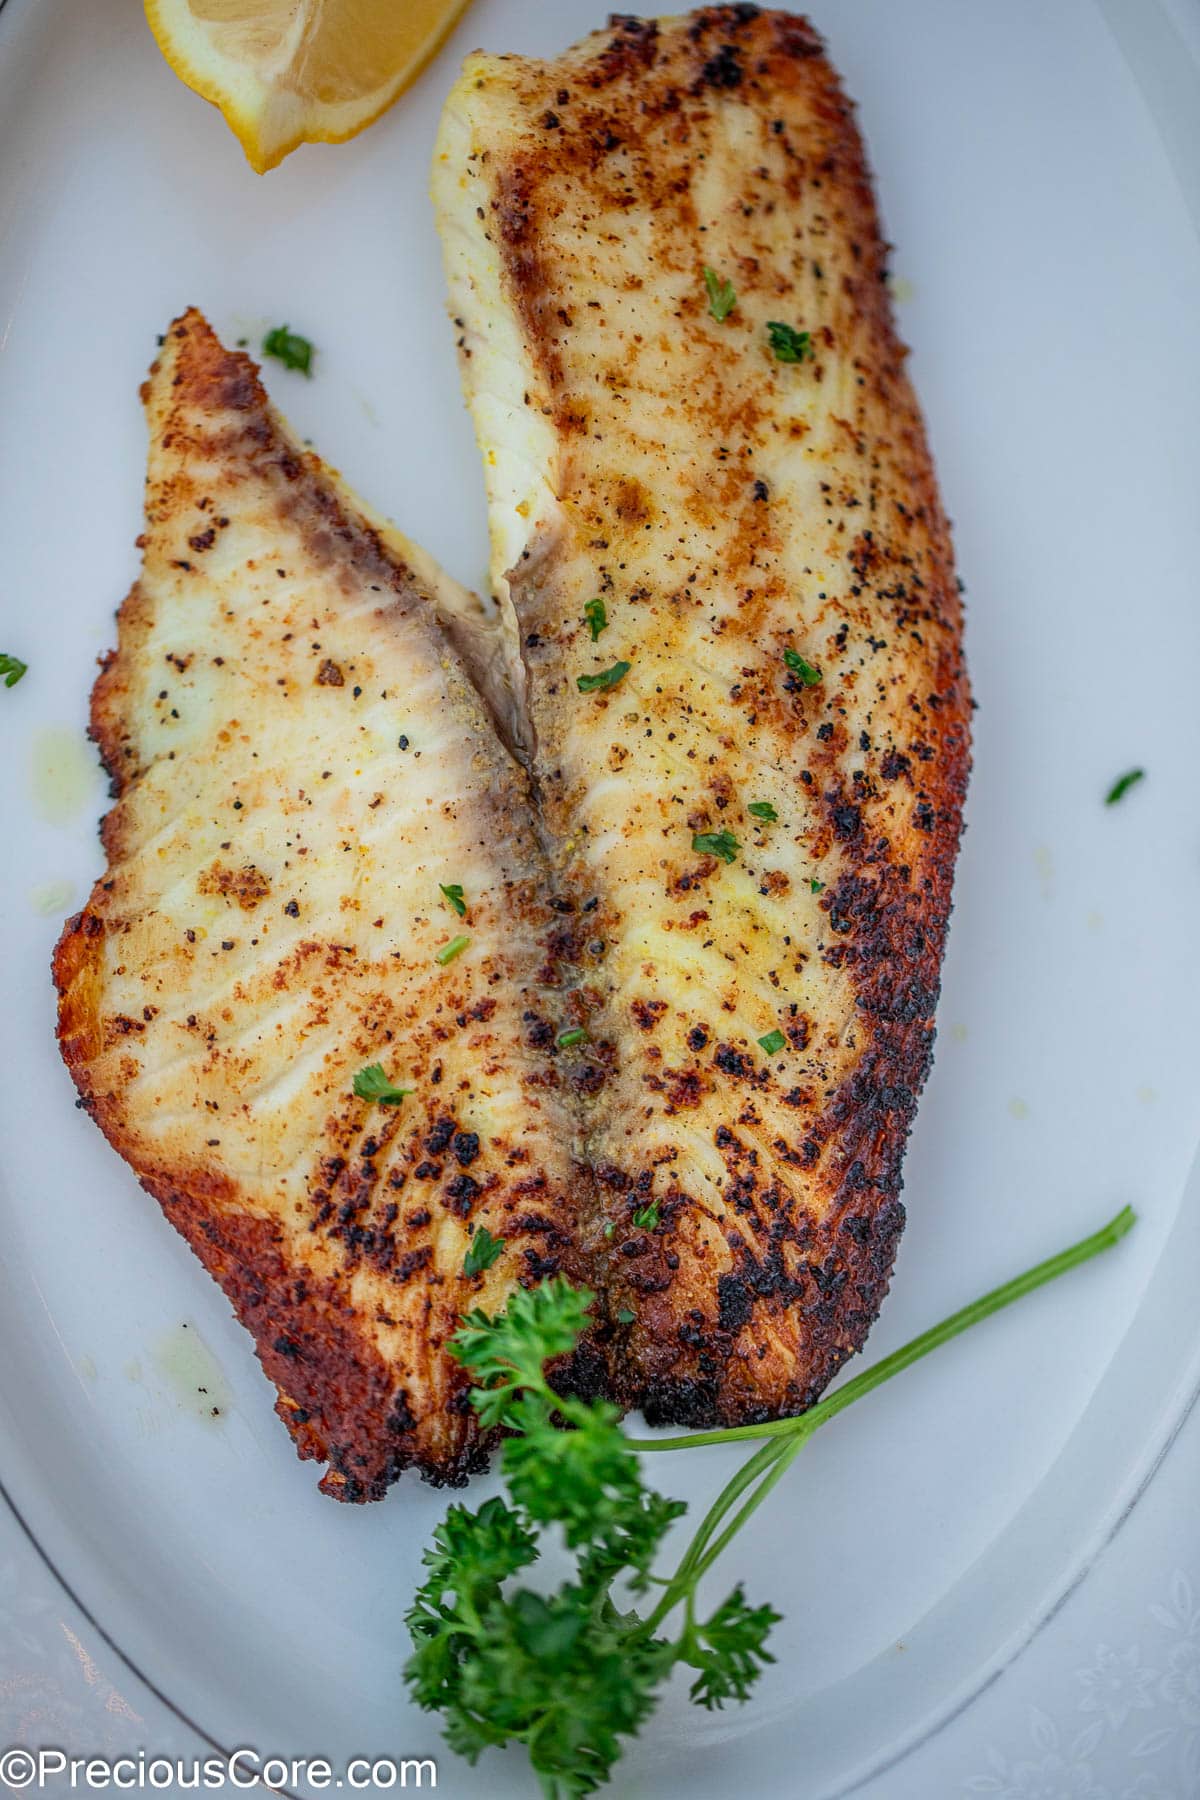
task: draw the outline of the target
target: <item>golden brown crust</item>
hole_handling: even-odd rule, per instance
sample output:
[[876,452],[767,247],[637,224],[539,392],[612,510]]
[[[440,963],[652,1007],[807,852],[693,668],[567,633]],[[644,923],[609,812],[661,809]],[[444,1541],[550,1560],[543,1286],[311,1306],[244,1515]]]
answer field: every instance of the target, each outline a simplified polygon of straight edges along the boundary
[[[463,1310],[479,1302],[498,1308],[513,1284],[576,1265],[570,1222],[579,1189],[553,1046],[530,1048],[525,1018],[555,1006],[539,978],[554,924],[522,774],[496,741],[403,555],[284,430],[247,358],[225,352],[194,310],[173,325],[144,392],[153,435],[142,576],[120,611],[118,649],[103,660],[91,723],[117,797],[102,830],[109,867],[56,949],[60,1047],[88,1111],[224,1289],[254,1342],[301,1455],[329,1462],[322,1486],[341,1500],[376,1498],[406,1465],[455,1484],[483,1460],[462,1372],[443,1349]],[[354,1070],[377,1059],[414,1091],[401,1108],[369,1107],[350,1093]],[[438,880],[466,881],[472,949],[444,969],[433,958],[459,922],[439,898]],[[472,1232],[483,1223],[506,1244],[501,1261],[471,1280],[462,1271]]]
[[[518,325],[526,408],[553,423],[552,494],[509,578],[520,625],[538,753],[534,777],[560,884],[598,900],[590,926],[604,950],[578,1000],[596,1042],[585,1122],[608,1234],[589,1228],[610,1332],[609,1383],[622,1402],[660,1420],[736,1423],[805,1407],[863,1340],[884,1295],[904,1214],[899,1198],[904,1142],[926,1071],[969,756],[969,702],[951,545],[885,285],[885,258],[863,146],[836,78],[807,22],[745,5],[656,22],[623,17],[555,62],[476,57],[451,102],[462,126],[445,134],[444,205],[479,249],[458,267],[454,311],[465,316],[468,391],[505,306]],[[811,355],[787,365],[770,354],[768,320],[810,333]],[[708,314],[704,266],[733,281],[738,305],[723,323]],[[734,867],[691,851],[691,835],[728,829],[739,841]],[[632,670],[612,693],[580,696],[575,682],[622,657]],[[589,594],[605,597],[610,627],[594,646],[582,612]],[[824,676],[810,687],[783,663],[791,650]],[[748,802],[771,801],[779,820],[761,824]],[[786,1039],[780,1054],[759,1047],[777,1029]]]

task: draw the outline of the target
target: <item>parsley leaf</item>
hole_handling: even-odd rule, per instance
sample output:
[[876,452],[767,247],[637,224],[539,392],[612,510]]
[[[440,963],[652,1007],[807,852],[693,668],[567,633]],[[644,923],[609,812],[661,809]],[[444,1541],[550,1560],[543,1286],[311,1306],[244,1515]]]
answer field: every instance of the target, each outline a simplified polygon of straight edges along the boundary
[[280,361],[289,370],[300,372],[311,378],[315,348],[310,340],[292,332],[286,324],[272,329],[263,337],[262,352]]
[[773,804],[769,802],[753,802],[748,805],[747,810],[749,814],[759,819],[769,822],[778,822],[778,814]]
[[784,1033],[780,1029],[776,1029],[758,1038],[757,1042],[767,1055],[773,1055],[785,1048],[786,1040]]
[[470,937],[466,935],[458,935],[451,939],[438,950],[434,959],[438,965],[445,966],[452,962],[467,949],[471,941]]
[[708,1709],[721,1708],[727,1699],[745,1702],[764,1665],[776,1660],[765,1648],[766,1637],[782,1617],[769,1605],[749,1607],[740,1583],[707,1621],[696,1628],[695,1641],[683,1659],[701,1672],[689,1690],[689,1698]]
[[584,1027],[573,1027],[561,1031],[555,1039],[558,1048],[567,1048],[572,1047],[586,1040],[589,1035]]
[[486,1226],[480,1225],[474,1233],[463,1264],[463,1275],[470,1279],[491,1267],[503,1253],[505,1246],[505,1239],[492,1237]]
[[455,913],[461,917],[465,917],[467,909],[464,898],[464,891],[461,884],[439,884],[439,890]]
[[823,679],[822,672],[791,647],[784,649],[783,658],[789,670],[796,675],[804,687],[819,685]]
[[27,671],[28,665],[20,659],[8,654],[0,653],[0,676],[3,680],[5,687],[11,688],[20,680]]
[[770,346],[779,362],[797,363],[815,356],[810,332],[800,331],[782,322],[770,321],[767,326]]
[[631,664],[626,661],[619,661],[610,668],[594,675],[582,675],[577,678],[577,688],[582,693],[597,691],[606,691],[616,686],[630,670]]
[[826,884],[818,878],[810,878],[809,882],[810,890],[813,894],[820,894],[824,889]]
[[[546,1795],[565,1800],[593,1793],[607,1782],[624,1746],[651,1715],[672,1669],[682,1664],[696,1671],[689,1697],[707,1709],[745,1700],[771,1657],[766,1642],[779,1617],[769,1605],[751,1605],[738,1584],[706,1618],[698,1615],[697,1599],[702,1579],[820,1425],[937,1347],[1119,1241],[1135,1222],[1127,1207],[1101,1230],[989,1293],[850,1380],[799,1417],[672,1437],[630,1439],[613,1404],[557,1391],[548,1371],[576,1349],[594,1296],[558,1277],[515,1293],[497,1317],[473,1310],[449,1344],[475,1381],[469,1397],[484,1432],[505,1431],[499,1466],[508,1492],[473,1510],[452,1504],[423,1557],[427,1573],[405,1618],[413,1646],[404,1674],[417,1705],[441,1715],[448,1745],[473,1763],[488,1746],[522,1743]],[[655,1571],[666,1534],[687,1509],[644,1484],[640,1456],[694,1446],[744,1440],[758,1445],[715,1498],[671,1575]],[[540,1556],[543,1539],[557,1551],[564,1545],[575,1566],[550,1592],[512,1585]],[[633,1311],[622,1306],[616,1321],[632,1324]]]
[[608,625],[606,607],[603,598],[597,597],[587,601],[584,606],[584,619],[590,629],[592,642],[595,642]]
[[1105,805],[1113,805],[1119,802],[1130,789],[1145,778],[1145,770],[1140,768],[1135,768],[1120,776],[1112,785],[1105,797]]
[[633,1225],[641,1229],[652,1230],[656,1228],[661,1220],[657,1202],[652,1202],[636,1210],[633,1215]]
[[698,833],[692,837],[692,847],[695,852],[716,856],[728,864],[732,864],[736,859],[740,846],[738,841],[727,829],[713,833]]
[[731,280],[720,278],[715,271],[706,265],[702,271],[708,298],[708,312],[719,323],[724,322],[736,305],[736,293]]
[[414,1090],[395,1086],[387,1079],[381,1064],[375,1063],[358,1070],[353,1079],[352,1089],[355,1096],[366,1101],[389,1106],[399,1106]]

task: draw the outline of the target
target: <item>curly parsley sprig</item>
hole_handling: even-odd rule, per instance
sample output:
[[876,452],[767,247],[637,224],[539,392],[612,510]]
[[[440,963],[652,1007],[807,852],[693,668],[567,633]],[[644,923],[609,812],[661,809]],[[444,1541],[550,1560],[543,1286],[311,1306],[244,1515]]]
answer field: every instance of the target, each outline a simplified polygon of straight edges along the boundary
[[[799,1418],[649,1440],[628,1437],[614,1405],[557,1393],[547,1371],[576,1349],[595,1296],[560,1277],[514,1294],[503,1314],[469,1313],[450,1348],[476,1379],[470,1397],[483,1429],[506,1431],[500,1462],[509,1498],[492,1498],[475,1511],[452,1505],[423,1557],[428,1573],[406,1617],[414,1647],[404,1673],[417,1704],[443,1716],[446,1741],[473,1764],[487,1747],[522,1742],[547,1800],[573,1800],[603,1787],[629,1739],[655,1710],[660,1690],[677,1664],[695,1671],[689,1697],[708,1709],[746,1698],[771,1657],[766,1640],[779,1617],[769,1605],[753,1606],[738,1584],[706,1619],[697,1617],[698,1585],[821,1424],[940,1345],[1119,1241],[1135,1222],[1128,1206],[1102,1229],[981,1298],[853,1378]],[[671,1576],[653,1572],[665,1535],[687,1508],[643,1484],[639,1454],[742,1440],[761,1440],[712,1503]],[[575,1562],[572,1575],[549,1594],[513,1582],[539,1560],[541,1534],[558,1533]],[[654,1605],[634,1606],[657,1588]]]

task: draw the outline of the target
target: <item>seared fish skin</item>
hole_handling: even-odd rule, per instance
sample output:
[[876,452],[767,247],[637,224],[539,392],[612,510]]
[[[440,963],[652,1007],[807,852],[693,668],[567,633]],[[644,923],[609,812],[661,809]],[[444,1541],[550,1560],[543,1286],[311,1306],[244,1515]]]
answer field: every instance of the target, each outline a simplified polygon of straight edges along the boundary
[[[109,868],[57,946],[61,1049],[87,1109],[222,1286],[251,1334],[301,1455],[329,1462],[321,1487],[342,1500],[374,1499],[406,1465],[455,1484],[483,1460],[461,1370],[443,1349],[465,1308],[499,1309],[514,1283],[575,1266],[572,1133],[560,1094],[546,980],[554,958],[545,864],[532,837],[526,777],[501,746],[433,615],[436,607],[470,618],[470,597],[418,577],[421,555],[364,512],[271,410],[250,360],[224,350],[194,310],[172,325],[143,393],[152,438],[141,577],[119,613],[119,643],[96,682],[91,725],[118,797],[101,830]],[[375,1062],[411,1093],[398,1107],[354,1097],[354,1073]],[[467,1279],[463,1262],[478,1227],[505,1243],[488,1271]],[[470,946],[442,967],[436,952],[461,932]],[[466,917],[448,908],[439,884],[462,886]]]
[[[969,699],[951,543],[885,286],[885,257],[862,140],[815,32],[786,14],[730,5],[658,22],[622,18],[554,61],[474,55],[446,105],[433,174],[466,389],[487,463],[496,587],[521,650],[534,743],[534,785],[558,889],[599,902],[579,937],[587,972],[575,996],[591,1027],[583,1127],[603,1206],[582,1229],[607,1318],[610,1390],[654,1420],[730,1425],[805,1408],[864,1339],[885,1292],[902,1223],[901,1156],[933,1046],[935,1005],[969,759]],[[724,320],[710,312],[704,270],[737,291]]]

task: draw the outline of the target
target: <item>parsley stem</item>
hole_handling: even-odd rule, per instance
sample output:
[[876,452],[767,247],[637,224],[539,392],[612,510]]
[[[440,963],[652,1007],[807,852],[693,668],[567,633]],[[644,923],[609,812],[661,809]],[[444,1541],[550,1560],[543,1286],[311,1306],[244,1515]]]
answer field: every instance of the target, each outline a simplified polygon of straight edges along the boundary
[[[918,1360],[986,1318],[1119,1242],[1136,1222],[1132,1207],[1126,1207],[1098,1231],[1033,1267],[955,1313],[854,1378],[803,1415],[763,1424],[657,1440],[629,1440],[638,1449],[674,1449],[758,1438],[766,1440],[727,1482],[703,1518],[677,1569],[644,1625],[648,1636],[695,1587],[786,1472],[807,1441],[824,1422]],[[743,1502],[723,1529],[717,1530],[739,1500]]]
[[987,1318],[1119,1242],[1133,1226],[1137,1214],[1127,1205],[1099,1230],[1007,1282],[953,1314],[868,1369],[862,1371],[808,1411],[796,1417],[733,1428],[655,1439],[630,1439],[639,1451],[671,1450],[747,1440],[800,1436],[803,1440],[832,1417],[918,1360]]
[[735,1516],[716,1539],[708,1545],[692,1565],[689,1578],[692,1583],[698,1583],[785,1473],[812,1433],[796,1433],[789,1439],[771,1445],[774,1455],[754,1490],[739,1509]]
[[714,1501],[699,1526],[657,1605],[645,1621],[646,1635],[652,1635],[657,1626],[689,1590],[698,1576],[695,1571],[714,1533],[736,1500],[764,1474],[781,1455],[781,1448],[777,1442],[768,1442],[738,1468]]

